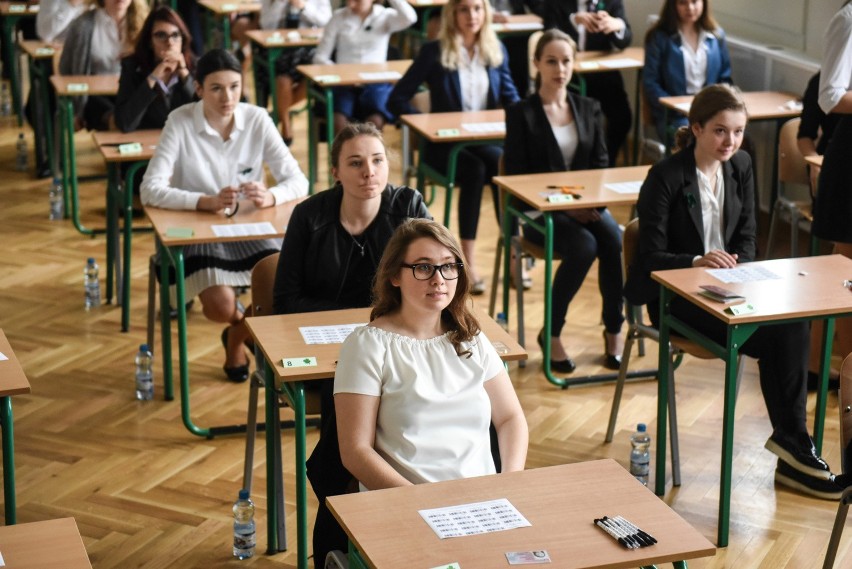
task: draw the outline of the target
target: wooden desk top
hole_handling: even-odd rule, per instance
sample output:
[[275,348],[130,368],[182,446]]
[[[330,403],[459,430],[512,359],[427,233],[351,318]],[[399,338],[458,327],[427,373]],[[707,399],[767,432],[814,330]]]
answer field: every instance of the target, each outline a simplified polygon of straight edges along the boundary
[[626,69],[640,69],[644,67],[644,48],[640,47],[629,47],[621,51],[587,51],[578,53],[574,65],[574,73],[584,74]]
[[[28,380],[3,331],[0,328],[0,352],[8,359],[0,360],[0,396],[4,397],[9,396],[30,393],[31,389]],[[0,553],[4,553],[1,548]]]
[[805,158],[806,162],[814,166],[818,167],[822,167],[823,161],[823,155],[817,155],[815,156],[809,156]]
[[538,16],[534,14],[520,14],[516,15],[509,15],[506,23],[492,23],[492,29],[498,34],[508,34],[516,32],[535,32],[543,29],[543,20]]
[[37,2],[33,3],[19,2],[4,2],[0,2],[0,16],[34,17],[39,12],[39,6]]
[[420,8],[422,9],[434,7],[442,7],[448,3],[448,0],[408,0],[409,4],[416,8]]
[[[439,113],[427,113],[404,115],[400,117],[401,121],[407,125],[430,142],[437,143],[450,143],[483,140],[502,141],[505,136],[505,113],[501,108],[492,110]],[[480,132],[469,131],[462,128],[462,124],[490,123],[498,123],[503,123],[504,127],[502,131]],[[456,129],[458,133],[449,133],[443,136],[438,135],[438,131],[445,131],[449,129]]]
[[[277,381],[301,381],[330,378],[334,375],[341,344],[306,344],[299,330],[299,326],[323,326],[353,324],[365,324],[369,322],[370,308],[359,308],[308,313],[252,317],[246,318],[249,329],[268,362],[272,364]],[[492,343],[502,343],[508,351],[499,355],[505,361],[514,361],[528,358],[525,350],[483,310],[473,306],[483,331]],[[314,367],[286,368],[282,365],[282,358],[315,357],[318,365]]]
[[[379,83],[394,83],[399,80],[411,65],[412,60],[397,60],[385,62],[366,64],[315,64],[298,66],[297,70],[313,82],[326,86],[346,86]],[[396,74],[396,78],[385,78],[375,79],[362,77],[361,73],[380,73],[383,72],[392,72]],[[321,79],[335,76],[340,79],[333,81],[323,80]]]
[[[298,29],[258,30],[249,30],[246,34],[251,41],[263,47],[281,47],[292,48],[312,46],[318,45],[323,32],[323,28],[302,28]],[[300,38],[295,40],[295,36],[289,36],[294,32]]]
[[[792,109],[786,106],[789,101],[800,101],[800,96],[791,93],[772,91],[761,91],[759,92],[743,92],[742,97],[745,103],[750,120],[758,120],[788,118],[794,118],[801,115],[801,109]],[[694,95],[663,97],[658,100],[662,105],[683,115],[687,115]]]
[[[326,502],[370,566],[379,569],[444,566],[457,561],[463,569],[489,569],[508,566],[505,552],[545,549],[553,562],[543,567],[574,568],[629,568],[714,555],[715,547],[613,459],[606,459],[488,476],[329,497]],[[507,498],[532,526],[485,534],[440,540],[421,517],[417,510],[451,506]],[[657,539],[657,545],[627,550],[594,524],[592,520],[620,515]]]
[[[117,94],[119,77],[118,75],[54,75],[49,78],[58,96],[72,96],[103,95],[112,96]],[[69,85],[79,85],[84,84],[88,86],[88,89],[84,91],[69,90]]]
[[22,40],[18,43],[21,48],[30,58],[38,60],[45,59],[52,59],[57,52],[61,51],[61,46],[54,44],[38,40]]
[[198,4],[217,15],[226,15],[234,13],[252,13],[261,11],[261,3],[253,0],[199,0]]
[[[635,204],[638,198],[638,191],[634,193],[620,193],[606,187],[606,184],[644,181],[650,166],[640,166],[535,174],[529,175],[497,176],[493,180],[498,186],[542,212],[595,207],[605,207],[614,205]],[[563,203],[550,203],[542,193],[560,193],[560,189],[548,189],[548,186],[564,186],[580,187],[570,191],[583,197],[579,200]]]
[[[768,269],[782,278],[742,283],[724,283],[706,273],[707,268],[699,267],[652,272],[652,278],[728,324],[739,324],[753,322],[765,322],[797,317],[814,317],[822,315],[837,315],[852,312],[852,292],[843,286],[844,280],[852,280],[852,260],[841,255],[821,256],[763,261],[741,265]],[[729,306],[709,300],[697,294],[700,285],[716,285],[742,295],[755,309],[754,313],[738,316],[731,315],[724,311]]]
[[[114,131],[94,131],[92,137],[106,163],[115,162],[134,162],[142,160],[149,160],[153,155],[160,136],[161,130],[157,129],[142,130],[126,133]],[[137,142],[142,145],[142,152],[133,154],[119,154],[118,145]]]
[[91,569],[91,564],[89,560],[75,520],[71,517],[0,527],[0,551],[7,567],[18,569]]
[[[188,210],[173,210],[144,206],[145,213],[151,222],[158,237],[165,246],[187,245],[201,243],[243,241],[283,237],[293,209],[300,200],[293,200],[280,206],[260,209],[255,208],[251,202],[242,199],[238,213],[229,219],[221,212],[216,213]],[[212,225],[221,225],[270,222],[276,230],[275,234],[264,235],[221,237],[216,236],[212,229]],[[177,237],[166,235],[170,228],[192,229],[193,233],[192,237]]]

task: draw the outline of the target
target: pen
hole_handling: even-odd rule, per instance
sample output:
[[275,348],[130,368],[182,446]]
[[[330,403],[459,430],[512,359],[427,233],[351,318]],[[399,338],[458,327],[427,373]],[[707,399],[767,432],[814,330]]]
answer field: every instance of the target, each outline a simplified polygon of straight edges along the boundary
[[570,185],[548,185],[546,189],[559,189],[564,191],[567,190],[583,190],[585,186],[578,185],[580,186]]

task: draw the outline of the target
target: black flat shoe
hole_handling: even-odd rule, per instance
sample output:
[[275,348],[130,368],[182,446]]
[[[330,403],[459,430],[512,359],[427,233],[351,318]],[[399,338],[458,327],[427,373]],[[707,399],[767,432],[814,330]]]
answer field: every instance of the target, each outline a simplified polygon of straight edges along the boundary
[[[570,358],[563,360],[550,360],[550,368],[552,372],[566,373],[572,373],[576,368],[576,363]],[[543,354],[544,350],[544,339],[543,330],[538,333],[537,340]]]
[[622,359],[622,355],[610,354],[608,351],[606,333],[605,329],[603,332],[604,350],[604,367],[611,370],[619,370],[621,366]]
[[[226,326],[223,330],[221,336],[221,341],[223,346],[227,351],[229,332],[230,326]],[[250,337],[243,342],[244,346],[254,355],[254,344],[253,339]]]
[[223,369],[229,381],[236,383],[242,383],[248,380],[249,376],[249,367],[247,363],[246,365],[235,366],[233,367],[223,366]]

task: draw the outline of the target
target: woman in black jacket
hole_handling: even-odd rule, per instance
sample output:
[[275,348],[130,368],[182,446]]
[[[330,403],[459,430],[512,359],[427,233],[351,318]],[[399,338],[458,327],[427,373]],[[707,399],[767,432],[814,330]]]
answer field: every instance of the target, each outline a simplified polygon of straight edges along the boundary
[[[564,32],[554,29],[544,33],[537,44],[533,62],[538,71],[535,94],[508,109],[506,113],[506,144],[504,150],[504,168],[507,175],[605,168],[608,164],[601,109],[597,101],[567,92],[576,49],[574,41]],[[568,356],[560,338],[569,305],[595,259],[599,260],[599,282],[603,305],[605,367],[618,370],[622,348],[621,328],[624,320],[622,306],[621,234],[617,223],[607,209],[588,208],[555,213],[553,217],[554,227],[554,250],[563,259],[554,277],[551,313],[551,370],[568,374],[575,369],[574,361]],[[544,236],[535,229],[524,232],[527,239],[543,245]],[[543,329],[538,336],[539,344],[543,346],[545,333]]]

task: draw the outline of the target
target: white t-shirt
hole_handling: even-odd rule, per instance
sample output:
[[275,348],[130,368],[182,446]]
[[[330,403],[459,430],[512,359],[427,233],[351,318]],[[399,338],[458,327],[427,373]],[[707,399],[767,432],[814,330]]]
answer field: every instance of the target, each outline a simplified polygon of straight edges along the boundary
[[371,326],[355,328],[342,345],[334,381],[334,393],[352,393],[380,397],[374,449],[401,475],[413,483],[432,482],[492,474],[496,471],[490,449],[489,427],[491,418],[490,401],[483,384],[503,371],[503,364],[488,339],[481,332],[468,346],[472,357],[458,356],[446,335],[424,340],[417,340]]

